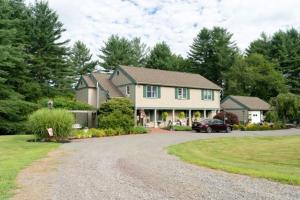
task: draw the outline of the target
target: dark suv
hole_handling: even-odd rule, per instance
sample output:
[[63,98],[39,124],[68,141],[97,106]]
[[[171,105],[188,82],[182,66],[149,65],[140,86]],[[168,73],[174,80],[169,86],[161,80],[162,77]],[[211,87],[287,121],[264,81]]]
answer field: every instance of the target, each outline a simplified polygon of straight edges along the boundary
[[207,119],[199,122],[193,122],[192,127],[192,129],[198,132],[205,132],[209,133],[214,132],[219,132],[223,131],[228,133],[231,132],[232,128],[232,126],[223,122],[222,120],[216,119]]

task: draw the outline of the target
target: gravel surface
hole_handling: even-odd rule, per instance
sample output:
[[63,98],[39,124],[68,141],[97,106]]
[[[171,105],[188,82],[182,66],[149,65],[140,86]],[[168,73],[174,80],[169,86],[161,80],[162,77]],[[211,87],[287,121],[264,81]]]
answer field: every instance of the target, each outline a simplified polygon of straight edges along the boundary
[[18,178],[18,183],[21,188],[17,190],[17,194],[13,199],[41,200],[45,199],[54,200],[79,200],[122,199],[126,200],[145,199],[180,199],[184,200],[195,199],[231,199],[247,199],[251,200],[258,199],[295,199],[300,200],[300,187],[282,184],[261,179],[214,170],[185,163],[173,156],[167,154],[165,147],[174,144],[197,139],[203,139],[211,137],[257,135],[273,135],[300,134],[300,130],[294,130],[255,132],[236,132],[229,134],[204,134],[186,132],[167,134],[134,135],[80,140],[76,140],[71,143],[65,144],[54,153],[23,171]]

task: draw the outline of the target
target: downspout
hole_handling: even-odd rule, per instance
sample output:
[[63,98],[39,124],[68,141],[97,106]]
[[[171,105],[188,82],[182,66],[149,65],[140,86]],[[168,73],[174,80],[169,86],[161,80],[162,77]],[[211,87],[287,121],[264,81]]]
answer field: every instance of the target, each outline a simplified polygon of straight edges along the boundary
[[99,84],[97,80],[96,89],[96,127],[98,127],[98,116],[99,102]]

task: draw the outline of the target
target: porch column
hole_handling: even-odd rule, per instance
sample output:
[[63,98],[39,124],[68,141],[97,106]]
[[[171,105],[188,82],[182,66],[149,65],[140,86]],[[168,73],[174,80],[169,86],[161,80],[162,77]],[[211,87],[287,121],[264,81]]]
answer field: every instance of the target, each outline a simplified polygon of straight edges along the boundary
[[206,114],[206,110],[204,110],[204,116],[203,116],[205,120],[207,118]]
[[137,126],[137,108],[135,106],[134,111],[134,125]]
[[154,127],[157,128],[157,109],[154,109]]
[[175,123],[175,109],[173,109],[172,112],[172,125],[176,124]]
[[189,109],[189,118],[188,122],[189,126],[192,126],[192,121],[191,117],[192,119],[191,109]]

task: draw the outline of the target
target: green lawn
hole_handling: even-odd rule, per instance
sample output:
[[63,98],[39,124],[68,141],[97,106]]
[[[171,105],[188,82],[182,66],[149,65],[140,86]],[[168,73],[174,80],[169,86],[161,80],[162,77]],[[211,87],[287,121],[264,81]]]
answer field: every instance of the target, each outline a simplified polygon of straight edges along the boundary
[[204,166],[215,169],[220,169],[229,172],[248,175],[257,177],[261,177],[290,184],[300,185],[300,136],[284,136],[280,137],[253,137],[231,138],[218,138],[188,142],[168,147],[168,152],[179,157],[183,160],[194,164]]
[[15,180],[17,175],[19,171],[33,162],[33,161],[43,157],[51,150],[59,146],[59,144],[55,143],[49,143],[27,142],[26,140],[33,138],[33,136],[27,135],[15,135],[13,136],[0,136],[0,199],[8,199],[12,194],[12,190],[16,187]]

